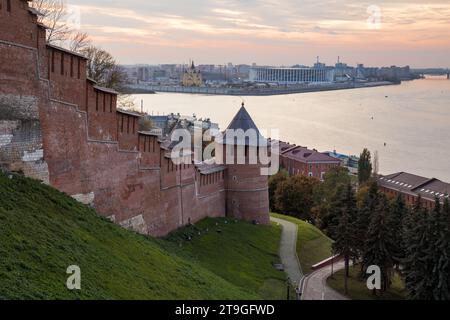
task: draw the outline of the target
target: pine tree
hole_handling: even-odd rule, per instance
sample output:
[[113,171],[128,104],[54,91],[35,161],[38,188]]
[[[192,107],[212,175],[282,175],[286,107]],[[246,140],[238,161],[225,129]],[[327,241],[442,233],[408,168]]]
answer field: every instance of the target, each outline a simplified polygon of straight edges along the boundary
[[384,292],[390,287],[393,273],[393,268],[395,263],[394,258],[396,251],[396,247],[395,240],[393,236],[392,222],[392,218],[388,201],[385,196],[382,196],[373,214],[367,233],[366,248],[363,259],[364,270],[373,265],[378,266],[381,270],[381,282],[382,284],[381,291]]
[[404,201],[403,197],[399,194],[396,199],[392,202],[390,207],[391,225],[392,234],[395,246],[393,252],[394,256],[393,257],[395,263],[398,268],[401,263],[405,257],[405,252],[404,248],[402,244],[403,234],[403,222],[407,214],[408,209]]
[[[361,207],[358,211],[358,215],[355,223],[356,235],[355,244],[358,254],[360,258],[364,255],[366,248],[366,241],[368,228],[372,217],[372,215],[379,202],[380,195],[379,193],[377,184],[374,182],[370,184],[370,188],[365,196]],[[361,265],[361,275],[363,275],[363,265]]]
[[432,220],[430,212],[421,206],[421,198],[419,198],[416,205],[408,220],[405,224],[406,228],[405,239],[406,257],[403,264],[404,266],[405,284],[409,294],[409,298],[415,300],[429,300],[433,299],[432,277],[433,265],[433,261],[432,256],[433,252],[432,245],[432,238],[430,240]]
[[355,221],[357,213],[356,200],[354,191],[351,185],[348,183],[342,195],[341,201],[338,207],[340,209],[339,216],[335,230],[336,236],[336,240],[333,246],[333,250],[335,253],[343,256],[345,261],[345,278],[344,276],[345,293],[348,294],[348,281],[350,266],[350,260],[357,256],[355,245]]
[[372,167],[371,154],[369,150],[368,149],[364,149],[360,156],[359,163],[358,174],[359,184],[361,185],[369,181],[372,175]]
[[433,246],[434,250],[433,265],[434,266],[432,276],[433,300],[450,300],[450,205],[447,197],[442,208],[440,205],[439,199],[436,199],[436,205],[433,211]]

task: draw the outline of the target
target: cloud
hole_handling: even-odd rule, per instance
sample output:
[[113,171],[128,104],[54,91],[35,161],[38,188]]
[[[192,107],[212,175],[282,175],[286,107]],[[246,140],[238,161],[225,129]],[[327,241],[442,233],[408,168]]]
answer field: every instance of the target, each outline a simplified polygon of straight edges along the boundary
[[[126,1],[80,0],[70,4],[81,6],[83,28],[105,46],[119,47],[119,41],[144,43],[148,41],[148,48],[157,49],[152,52],[160,60],[167,56],[167,50],[174,48],[192,48],[192,44],[198,45],[197,51],[214,52],[219,62],[232,55],[231,50],[236,50],[253,61],[268,61],[268,52],[276,52],[280,60],[279,64],[298,63],[306,63],[306,61],[286,61],[292,57],[292,47],[300,51],[298,57],[314,56],[323,52],[308,52],[312,50],[331,50],[335,56],[341,51],[347,51],[346,46],[351,46],[355,53],[350,55],[356,58],[358,54],[367,51],[369,47],[381,47],[387,50],[395,50],[401,47],[419,51],[428,50],[431,54],[450,51],[450,3],[446,0],[423,1],[415,0],[400,0],[394,1],[380,0],[376,2],[381,11],[381,28],[375,31],[367,23],[369,16],[367,9],[370,4],[355,0],[323,0],[319,2],[310,0],[196,0],[187,1],[177,0]],[[179,59],[188,53],[180,50],[178,55]],[[130,59],[121,55],[120,60]],[[449,60],[440,62],[450,64]],[[220,51],[213,51],[220,46]],[[240,43],[240,48],[234,47]],[[256,51],[247,51],[252,48]],[[269,59],[275,61],[275,57]]]

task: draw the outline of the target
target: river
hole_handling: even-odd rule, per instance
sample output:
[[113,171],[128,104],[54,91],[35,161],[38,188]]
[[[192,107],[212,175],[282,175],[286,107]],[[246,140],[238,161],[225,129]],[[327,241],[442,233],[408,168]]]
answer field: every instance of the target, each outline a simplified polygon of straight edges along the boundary
[[441,77],[429,77],[426,79],[404,82],[400,85],[358,89],[274,96],[254,97],[246,97],[160,93],[152,95],[132,95],[137,105],[144,101],[144,110],[151,114],[162,114],[177,113],[211,119],[225,129],[244,100],[247,109],[260,129],[279,129],[280,139],[323,151],[336,150],[341,153],[358,155],[366,147],[379,153],[380,173],[386,174],[403,171],[440,179],[450,183],[450,81]]

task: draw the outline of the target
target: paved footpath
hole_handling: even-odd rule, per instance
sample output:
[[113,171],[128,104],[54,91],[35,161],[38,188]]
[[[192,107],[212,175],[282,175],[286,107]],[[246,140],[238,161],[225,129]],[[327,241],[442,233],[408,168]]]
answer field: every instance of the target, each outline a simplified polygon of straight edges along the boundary
[[[304,282],[302,300],[350,300],[344,296],[332,289],[326,285],[327,278],[331,275],[331,266],[327,266],[314,272],[307,277]],[[345,266],[343,260],[334,265],[334,272],[344,269]]]
[[282,233],[280,249],[280,257],[285,270],[295,288],[299,287],[299,284],[303,277],[296,250],[297,242],[298,226],[294,223],[285,220],[271,217],[271,221],[272,221],[281,225],[283,229]]
[[[295,288],[299,287],[303,287],[302,300],[347,300],[349,299],[340,294],[326,285],[326,281],[331,273],[331,266],[325,267],[314,272],[306,277],[303,274],[298,258],[296,249],[297,243],[298,226],[291,222],[281,219],[271,217],[271,221],[280,224],[283,228],[280,249],[280,257],[285,270]],[[336,272],[344,268],[344,262],[339,262],[334,265],[334,271]]]

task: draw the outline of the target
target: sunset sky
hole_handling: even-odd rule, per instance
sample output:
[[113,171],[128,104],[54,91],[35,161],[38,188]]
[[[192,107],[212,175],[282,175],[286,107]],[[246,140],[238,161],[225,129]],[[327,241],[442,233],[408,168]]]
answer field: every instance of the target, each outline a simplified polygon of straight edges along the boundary
[[98,0],[68,0],[69,5],[79,6],[81,10],[81,28],[90,34],[94,43],[110,51],[123,64],[142,63],[186,63],[190,58],[201,64],[248,63],[274,65],[313,64],[317,56],[328,64],[334,64],[338,57],[350,64],[363,63],[368,66],[394,65],[409,65],[417,67],[450,67],[450,0],[421,1],[417,0],[375,0],[368,2],[356,0],[158,0],[130,0],[126,1]]

